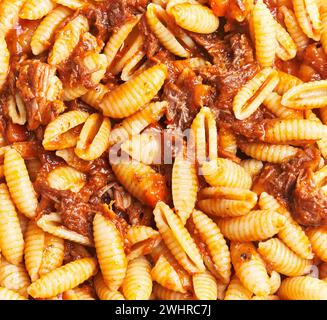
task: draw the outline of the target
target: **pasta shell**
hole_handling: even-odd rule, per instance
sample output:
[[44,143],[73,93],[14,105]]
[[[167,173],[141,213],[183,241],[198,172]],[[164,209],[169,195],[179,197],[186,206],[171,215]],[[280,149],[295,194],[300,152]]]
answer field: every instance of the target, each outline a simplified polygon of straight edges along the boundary
[[275,25],[276,29],[276,36],[277,42],[276,55],[281,59],[285,61],[293,59],[296,55],[297,51],[296,45],[291,37],[287,31],[276,21]]
[[327,6],[326,4],[322,4],[320,8],[321,13],[322,29],[321,40],[322,46],[324,50],[324,51],[327,55]]
[[160,300],[191,300],[192,296],[190,293],[182,293],[170,290],[155,283],[153,287],[153,292],[155,296],[156,297]]
[[9,69],[9,61],[10,55],[5,38],[1,35],[0,38],[0,89],[2,88],[7,78],[7,76]]
[[28,299],[24,297],[12,290],[6,288],[0,287],[0,300],[26,300]]
[[75,10],[75,9],[79,9],[86,5],[87,4],[83,1],[79,0],[53,0],[55,3],[60,4]]
[[150,68],[113,90],[107,93],[102,100],[99,106],[103,111],[103,115],[115,118],[123,118],[132,115],[151,100],[155,96],[162,86],[167,75],[167,67],[162,64],[158,64]]
[[8,31],[14,27],[18,20],[20,11],[26,1],[27,0],[3,0],[5,1],[1,1],[0,8],[0,29],[5,37],[8,32]]
[[263,168],[263,164],[262,161],[260,161],[253,159],[245,159],[247,160],[242,160],[240,164],[245,170],[245,171],[249,173],[252,178],[260,173],[262,168]]
[[55,4],[53,1],[49,0],[37,1],[39,0],[27,0],[21,10],[19,14],[19,17],[23,19],[36,20],[41,18],[48,14],[49,12],[55,8]]
[[195,274],[192,278],[194,291],[195,295],[196,296],[198,300],[217,300],[217,284],[215,278],[208,272],[204,272],[206,273],[199,273]]
[[251,291],[244,287],[240,280],[234,275],[229,284],[225,295],[224,300],[250,300],[252,296],[253,295]]
[[326,262],[327,262],[327,251],[326,247],[327,239],[327,228],[325,227],[316,227],[308,230],[307,231],[307,236],[308,236],[312,246],[312,248],[315,254],[322,260]]
[[96,292],[100,300],[125,300],[124,296],[118,291],[111,291],[106,285],[101,274],[102,273],[98,273],[94,279],[94,284]]
[[277,71],[270,68],[265,68],[257,74],[240,89],[236,95],[233,100],[233,110],[236,118],[240,120],[244,120],[254,113],[265,99],[274,89],[278,83],[279,80]]

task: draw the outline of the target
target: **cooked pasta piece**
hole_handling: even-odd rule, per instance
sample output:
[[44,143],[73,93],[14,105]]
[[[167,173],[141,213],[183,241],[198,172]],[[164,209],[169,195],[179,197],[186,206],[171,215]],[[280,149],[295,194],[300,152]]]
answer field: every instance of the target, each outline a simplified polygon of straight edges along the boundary
[[229,187],[249,189],[252,184],[252,178],[241,166],[234,162],[228,159],[217,158],[208,162],[203,163],[201,169],[205,179],[211,186],[224,186]]
[[257,195],[253,192],[246,189],[239,188],[221,187],[213,187],[209,188],[204,188],[199,192],[198,197],[197,206],[202,210],[208,214],[221,217],[228,217],[241,216],[246,214],[256,205],[257,199]]
[[126,276],[122,285],[122,289],[123,293],[127,300],[149,300],[152,290],[151,266],[149,261],[144,257],[139,257],[135,259],[130,261],[129,261],[126,273]]
[[201,164],[205,161],[209,160],[212,161],[216,159],[218,155],[217,144],[217,128],[215,118],[210,108],[206,107],[202,107],[200,111],[194,119],[191,126],[190,141],[191,145],[195,148],[196,157],[197,161]]
[[105,284],[107,285],[109,289],[115,291],[121,286],[125,277],[127,268],[127,261],[124,249],[123,241],[119,232],[111,221],[103,216],[97,213],[94,218],[93,227],[95,247],[96,247],[97,256]]
[[283,72],[280,70],[278,70],[278,73],[279,81],[275,89],[276,92],[281,96],[289,90],[294,87],[299,85],[303,83],[301,79],[298,78],[293,75]]
[[274,19],[271,13],[266,5],[262,0],[258,0],[254,6],[252,14],[252,19],[255,43],[256,53],[256,57],[261,67],[271,67],[274,62],[276,50],[276,27]]
[[288,90],[282,97],[281,104],[289,108],[298,109],[302,110],[303,109],[309,109],[325,107],[327,103],[327,80],[321,80],[319,81],[315,81],[302,84],[296,86]]
[[192,214],[192,219],[194,223],[195,227],[201,238],[207,247],[221,281],[226,284],[229,282],[231,274],[231,260],[229,250],[225,240],[218,227],[210,218],[200,211],[194,210]]
[[[286,107],[281,104],[282,97],[278,94],[275,92],[271,92],[265,99],[263,102],[264,106],[275,115],[279,118],[284,119],[292,119],[297,118],[302,119],[303,117],[303,112],[302,110],[298,110]],[[287,88],[285,87],[281,88],[278,88],[278,90],[283,91]]]
[[162,286],[170,290],[179,292],[183,293],[187,293],[184,287],[183,286],[182,280],[179,275],[177,271],[175,270],[173,266],[163,254],[159,256],[159,257],[151,271],[151,276],[153,281],[155,281]]
[[130,137],[138,134],[149,125],[159,120],[162,116],[167,107],[167,101],[162,101],[160,102],[150,103],[140,110],[139,111],[123,120],[122,122],[112,128],[109,139],[111,145],[127,140]]
[[153,292],[155,296],[156,297],[161,300],[192,300],[192,295],[189,293],[182,293],[173,291],[159,285],[155,283],[153,287]]
[[7,104],[8,111],[9,117],[10,117],[12,122],[16,124],[23,125],[25,124],[27,119],[26,110],[23,102],[19,94],[16,94],[15,97],[11,96],[8,97]]
[[218,139],[218,144],[219,154],[226,155],[236,155],[237,151],[237,142],[236,137],[233,133],[232,130],[228,130],[224,128],[220,128],[219,130]]
[[8,31],[14,27],[19,18],[19,13],[24,4],[26,0],[2,0],[0,4],[0,29],[5,37],[8,32]]
[[[7,78],[7,76],[9,69],[9,61],[10,55],[9,50],[8,50],[6,41],[4,37],[5,36],[0,35],[0,89],[2,88]],[[1,21],[0,19],[0,23],[1,25]]]
[[90,115],[86,112],[78,110],[73,110],[75,111],[70,111],[63,114],[59,115],[56,119],[49,123],[45,130],[43,139],[42,143],[43,147],[47,150],[52,150],[63,149],[75,146],[78,140],[78,136],[71,133],[71,129],[75,128],[85,122]]
[[80,97],[81,100],[85,102],[89,105],[98,110],[101,110],[99,106],[100,103],[105,94],[109,91],[109,88],[106,86],[100,83],[99,84],[98,83],[94,89],[92,89],[88,90],[84,95]]
[[60,30],[56,37],[54,44],[51,51],[50,51],[48,59],[48,63],[52,65],[57,65],[62,62],[66,60],[70,55],[78,43],[81,35],[87,31],[88,31],[89,27],[87,19],[83,15],[78,15],[72,20],[64,26],[64,28]]
[[318,140],[324,137],[327,131],[327,127],[323,125],[311,120],[301,119],[287,119],[277,120],[273,119],[266,123],[265,128],[265,134],[264,141],[271,143],[291,142],[298,140]]
[[285,300],[327,300],[327,282],[308,276],[300,276],[298,277],[293,277],[287,278],[283,280],[277,295],[282,299]]
[[37,220],[37,224],[43,231],[51,234],[57,237],[74,242],[87,246],[93,246],[93,242],[87,237],[83,235],[69,229],[62,225],[61,216],[55,212],[51,212],[53,213],[43,215]]
[[18,265],[22,262],[23,259],[24,241],[17,214],[14,205],[11,200],[8,189],[5,184],[0,184],[0,204],[1,202],[0,211],[0,247],[3,255],[7,261],[13,264]]
[[288,31],[295,43],[297,47],[297,52],[302,53],[305,49],[309,43],[309,39],[307,35],[303,32],[291,8],[287,8],[286,6],[281,6],[279,9],[283,16],[284,22]]
[[321,227],[317,227],[311,228],[307,230],[307,234],[311,243],[313,252],[322,260],[327,263],[327,228],[323,226]]
[[287,276],[298,276],[306,274],[310,272],[311,267],[312,263],[310,260],[306,260],[299,257],[293,252],[277,238],[273,238],[264,242],[260,242],[258,245],[258,251],[263,258],[270,264],[273,265],[274,270],[278,272]]
[[75,10],[75,9],[79,9],[86,5],[86,2],[79,0],[53,0],[55,3],[60,4],[64,6],[68,7]]
[[232,242],[230,246],[232,263],[235,271],[236,276],[238,277],[244,286],[246,288],[253,293],[258,296],[265,296],[269,295],[271,290],[270,281],[265,265],[263,261],[252,243],[242,243]]
[[228,239],[234,241],[258,241],[267,239],[273,236],[279,232],[285,225],[286,218],[277,212],[276,211],[262,210],[255,210],[244,216],[226,219],[217,219],[217,223],[223,235]]
[[278,145],[259,143],[248,143],[240,145],[240,149],[247,155],[255,159],[263,161],[267,161],[273,163],[281,163],[287,159],[294,157],[298,153],[300,149],[291,146],[285,145]]
[[262,161],[260,161],[253,159],[245,159],[247,160],[242,160],[240,164],[245,170],[248,174],[249,173],[252,178],[259,174],[262,168],[263,168],[263,164]]
[[322,23],[322,24],[321,43],[325,53],[327,54],[327,6],[326,4],[322,4],[320,8],[321,19]]
[[65,291],[62,295],[63,300],[95,300],[95,298],[91,291],[86,289],[88,289],[88,287],[76,287],[76,288]]
[[194,241],[186,228],[184,227],[182,222],[178,216],[164,203],[160,201],[157,204],[153,212],[155,221],[158,229],[165,243],[180,265],[191,274],[198,272],[203,272],[205,269],[201,255]]
[[[156,4],[152,3],[147,6],[146,17],[148,25],[151,30],[156,36],[161,43],[167,50],[180,57],[187,58],[190,54],[188,50],[183,45],[183,40],[188,39],[188,36],[184,32],[180,33],[178,39],[171,30],[165,26],[169,23],[169,18],[165,10],[160,6]],[[193,42],[191,39],[191,46],[193,46]]]
[[276,295],[269,295],[267,296],[255,296],[250,299],[252,300],[280,300],[280,298]]
[[310,38],[316,41],[319,41],[321,33],[321,21],[319,13],[319,9],[315,0],[293,0],[293,6],[295,15],[299,25],[304,33]]
[[193,275],[192,279],[194,292],[195,295],[198,300],[217,300],[217,284],[215,278],[208,272],[204,272],[206,273],[198,273],[194,275]]
[[118,291],[111,291],[106,285],[100,272],[98,272],[94,279],[94,286],[97,294],[100,300],[125,300],[124,296]]
[[171,7],[170,14],[174,17],[176,24],[185,29],[189,31],[205,34],[212,33],[218,29],[219,25],[219,21],[218,17],[214,15],[213,11],[207,7],[203,6],[199,4],[181,3],[182,4],[177,4]]
[[233,110],[236,118],[240,120],[244,120],[254,113],[265,99],[274,89],[278,83],[279,80],[277,71],[271,68],[265,68],[258,73],[241,88],[237,93],[233,100]]
[[168,189],[166,185],[166,180],[164,176],[154,170],[149,166],[141,163],[134,160],[129,162],[123,159],[117,163],[112,163],[111,165],[114,172],[118,180],[126,189],[129,192],[135,197],[142,202],[154,208],[158,201],[167,201],[168,195]]
[[283,215],[286,219],[284,227],[279,231],[278,236],[286,245],[300,257],[304,259],[312,259],[313,255],[310,242],[304,231],[300,225],[292,218],[290,213],[283,207],[279,203],[274,197],[270,195],[265,192],[260,194],[259,205],[262,210],[274,210]]
[[6,288],[0,287],[0,300],[26,300],[28,299],[24,297],[12,290]]
[[104,96],[99,106],[103,111],[103,115],[115,118],[123,118],[132,115],[151,100],[155,96],[162,86],[167,75],[167,67],[163,64],[158,64],[150,68],[109,92]]
[[28,293],[34,298],[50,298],[58,294],[68,290],[74,288],[96,274],[97,270],[97,263],[96,259],[92,258],[82,258],[69,263],[61,267],[57,268],[50,272],[44,275],[39,279],[32,283],[28,288]]
[[276,54],[280,59],[285,61],[293,59],[296,55],[297,51],[296,45],[291,37],[287,31],[276,21],[275,25],[276,31],[277,46],[276,50]]
[[275,292],[276,293],[280,286],[281,282],[281,277],[279,273],[273,270],[270,275],[270,293],[272,296]]
[[19,14],[19,17],[23,19],[34,20],[40,19],[49,13],[50,11],[54,9],[56,5],[53,1],[49,0],[41,0],[43,1],[35,0],[27,0],[21,10]]
[[244,287],[241,281],[234,275],[229,284],[225,295],[224,300],[250,300],[252,296],[253,295],[251,291]]
[[76,146],[74,150],[77,156],[84,160],[90,161],[98,158],[106,151],[109,146],[109,139],[111,127],[111,124],[109,119],[95,113],[89,116],[84,124],[77,142]]
[[28,299],[27,288],[30,284],[29,276],[23,264],[15,265],[8,262],[2,257],[0,267],[0,286],[14,291]]
[[183,152],[184,148],[183,148],[176,157],[174,163],[172,173],[172,194],[174,206],[176,212],[180,218],[183,224],[185,224],[192,212],[194,208],[196,200],[198,188],[198,181],[196,172],[196,168],[194,162],[190,161],[187,157]]

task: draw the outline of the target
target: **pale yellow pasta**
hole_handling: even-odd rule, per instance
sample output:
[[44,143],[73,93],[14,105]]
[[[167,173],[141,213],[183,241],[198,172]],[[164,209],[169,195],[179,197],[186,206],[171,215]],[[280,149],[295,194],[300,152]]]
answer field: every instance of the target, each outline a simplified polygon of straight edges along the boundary
[[152,100],[152,99],[161,88],[167,75],[167,67],[163,64],[157,64],[134,77],[128,81],[109,92],[105,95],[99,105],[102,110],[104,115],[115,118],[123,118],[131,115],[138,111],[143,106]]
[[210,108],[206,107],[202,107],[200,111],[194,119],[191,126],[191,131],[190,135],[191,143],[195,150],[196,156],[197,161],[201,164],[207,160],[213,160],[217,158],[218,154],[217,139],[217,130],[216,121],[214,116]]
[[327,127],[323,125],[311,120],[301,119],[284,119],[280,120],[271,120],[266,124],[265,129],[265,134],[264,141],[272,143],[290,142],[298,140],[318,140],[324,137],[327,131]]
[[276,53],[276,54],[280,59],[285,61],[293,59],[296,55],[297,51],[297,49],[296,45],[291,37],[287,31],[276,21],[275,23],[277,44]]
[[126,276],[122,285],[122,290],[124,295],[127,300],[148,300],[151,294],[152,290],[151,266],[148,260],[144,257],[139,257],[135,259],[128,262],[128,268],[127,266]]
[[239,165],[231,160],[222,158],[217,158],[208,162],[203,163],[201,169],[204,177],[207,182],[212,186],[224,186],[229,187],[249,189],[252,184],[252,179],[250,175]]
[[100,300],[125,300],[124,296],[118,291],[111,291],[106,285],[100,272],[98,272],[94,279],[94,285],[97,295],[98,296]]
[[254,6],[252,14],[252,19],[254,34],[255,41],[256,57],[261,67],[271,67],[274,62],[276,50],[276,27],[274,19],[271,13],[266,5],[264,4],[262,0],[258,0]]
[[65,139],[70,130],[84,123],[90,115],[86,112],[78,110],[73,110],[60,115],[54,120],[48,124],[46,128],[44,133],[44,137],[42,143],[43,147],[47,150],[52,150],[63,149],[75,146],[77,142],[78,138],[77,136],[71,139]]
[[120,75],[121,80],[126,81],[130,80],[130,79],[147,69],[147,61],[143,62],[144,56],[145,58],[145,52],[142,50],[140,50],[134,54],[129,60],[127,60],[123,67],[121,71],[121,77]]
[[327,282],[308,276],[299,276],[297,277],[293,277],[287,278],[283,280],[277,295],[282,299],[285,300],[327,300]]
[[153,291],[153,292],[156,298],[160,300],[192,300],[192,295],[189,293],[182,293],[170,290],[155,283],[154,282]]
[[55,212],[51,212],[53,213],[43,215],[42,217],[37,220],[37,224],[43,231],[51,234],[59,238],[65,239],[74,242],[87,246],[93,246],[92,240],[85,236],[69,229],[62,225],[61,216]]
[[145,164],[151,165],[152,164],[161,164],[161,153],[162,149],[161,140],[161,136],[159,132],[154,132],[148,131],[150,132],[145,132],[133,136],[129,139],[125,141],[121,144],[121,150],[130,155],[134,159]]
[[4,36],[7,34],[10,29],[12,29],[18,20],[19,16],[19,13],[24,4],[26,0],[2,0],[0,4],[0,31],[3,35]]
[[287,159],[294,157],[298,153],[300,149],[287,145],[279,145],[260,143],[247,143],[240,145],[240,149],[247,155],[255,159],[272,163],[281,163]]
[[321,33],[321,21],[319,13],[319,9],[315,0],[293,0],[293,6],[295,15],[299,25],[304,33],[310,38],[316,41],[319,41]]
[[[4,37],[5,36],[0,35],[0,89],[2,88],[7,78],[7,76],[9,69],[9,61],[10,55],[9,50],[8,50],[6,41]],[[1,25],[1,21],[0,19],[0,23]]]
[[127,261],[124,249],[124,244],[119,232],[111,221],[103,216],[97,213],[94,218],[93,227],[95,247],[96,247],[97,256],[104,281],[110,290],[117,290],[122,285],[127,269]]
[[224,219],[218,219],[217,223],[222,233],[227,239],[235,241],[258,241],[267,239],[275,235],[283,228],[285,224],[286,218],[277,212],[276,211],[262,210],[256,210],[251,212],[244,216],[232,218]]
[[28,299],[27,288],[30,284],[30,279],[24,265],[22,264],[17,265],[11,264],[2,258],[0,266],[0,286],[14,291]]
[[290,89],[285,93],[283,94],[281,102],[282,105],[290,108],[303,110],[304,109],[309,109],[325,107],[327,104],[327,80],[319,80],[298,85]]
[[111,124],[109,119],[103,117],[99,114],[96,113],[89,116],[84,124],[79,137],[75,148],[75,152],[77,156],[84,160],[90,161],[94,160],[102,155],[106,151],[109,146],[109,137],[111,128]]
[[192,214],[192,219],[196,229],[200,236],[202,240],[206,245],[218,274],[220,279],[223,283],[228,284],[231,274],[231,260],[229,250],[225,240],[218,227],[210,218],[200,211],[194,210]]
[[174,17],[176,24],[185,29],[189,31],[205,34],[211,33],[217,30],[219,26],[219,21],[218,17],[214,15],[213,11],[207,7],[203,6],[199,4],[181,3],[173,6],[170,10],[170,14]]
[[282,97],[278,94],[275,92],[271,92],[265,99],[263,102],[264,106],[275,115],[279,118],[284,119],[290,119],[299,118],[299,119],[303,118],[303,111],[285,107],[281,103]]
[[0,247],[3,255],[7,261],[13,264],[18,265],[22,262],[23,259],[24,241],[17,214],[13,203],[10,197],[9,192],[5,184],[0,184],[0,204],[1,202],[0,211]]
[[138,134],[149,125],[157,121],[162,117],[167,106],[167,101],[162,101],[160,102],[150,103],[140,110],[139,111],[123,120],[122,122],[112,128],[109,139],[111,145],[127,140],[130,137]]
[[16,124],[23,125],[26,123],[27,116],[25,106],[19,94],[16,94],[14,98],[14,96],[9,96],[7,100],[7,105],[9,117],[10,117],[12,122]]
[[303,259],[298,256],[287,247],[283,242],[276,238],[274,238],[258,244],[258,251],[265,261],[272,265],[274,269],[278,272],[287,276],[298,276],[303,275],[309,273],[311,268],[312,262],[309,260]]
[[275,89],[276,92],[281,96],[285,93],[290,89],[294,87],[303,83],[302,80],[301,80],[293,75],[278,70],[278,73],[279,81]]
[[40,19],[49,13],[50,11],[54,9],[56,5],[53,1],[49,0],[41,0],[43,1],[35,0],[27,0],[21,10],[19,14],[19,17],[23,19],[34,20]]
[[133,245],[148,239],[157,237],[159,236],[159,232],[150,227],[141,225],[134,225],[136,226],[131,226],[128,230],[126,234],[126,238],[132,246]]
[[180,218],[183,224],[185,224],[192,212],[194,208],[196,200],[198,188],[198,181],[197,177],[196,168],[194,162],[189,160],[183,152],[185,148],[183,148],[176,157],[174,163],[172,173],[172,194],[174,207],[176,212]]
[[86,5],[86,2],[79,0],[53,0],[55,3],[60,4],[64,6],[68,7],[75,10],[75,9],[79,9]]
[[25,242],[24,255],[25,265],[30,277],[32,282],[36,281],[39,277],[39,270],[42,262],[44,247],[45,249],[45,234],[43,230],[37,226],[37,224],[33,220],[29,221],[25,236]]
[[285,25],[288,31],[296,45],[298,53],[302,53],[303,52],[309,43],[309,39],[307,35],[303,32],[295,16],[295,15],[291,9],[284,6],[281,6],[279,9],[283,16]]
[[279,273],[273,270],[270,275],[270,294],[273,295],[279,289],[281,282],[281,277]]
[[182,39],[187,35],[181,34],[179,38],[176,37],[173,32],[168,29],[165,25],[167,24],[169,18],[166,12],[157,4],[152,3],[147,6],[146,16],[147,22],[152,32],[153,32],[160,42],[167,50],[180,57],[187,58],[190,54],[186,48],[184,48]]
[[240,164],[245,170],[248,174],[249,173],[252,178],[259,174],[260,173],[262,168],[263,168],[263,164],[262,161],[260,161],[253,159],[245,159],[247,160],[242,160]]
[[158,229],[165,243],[171,252],[182,267],[191,274],[198,272],[203,272],[205,269],[199,250],[187,229],[184,227],[182,222],[178,216],[164,203],[160,201],[157,204],[153,212],[155,221]]
[[256,250],[253,244],[249,242],[247,243],[236,243],[232,242],[230,247],[232,263],[235,271],[236,276],[238,277],[244,286],[246,288],[253,293],[258,296],[265,296],[269,295],[271,290],[270,281],[267,271],[265,267],[265,264]]
[[168,189],[166,185],[165,177],[157,172],[149,166],[135,160],[131,161],[125,161],[122,159],[116,163],[111,164],[113,171],[118,180],[125,188],[129,193],[140,201],[154,208],[158,201],[166,201],[168,194]]
[[254,296],[250,299],[253,300],[280,300],[280,298],[276,295],[269,295],[267,296]]
[[174,268],[169,262],[167,258],[163,254],[159,256],[159,257],[151,271],[151,276],[153,281],[155,281],[162,286],[170,290],[179,292],[183,293],[187,292],[183,286],[182,279],[180,278],[178,273]]
[[114,59],[120,48],[121,48],[128,36],[132,31],[135,26],[139,21],[141,17],[142,16],[138,16],[131,19],[128,21],[115,32],[112,34],[104,49],[104,54],[106,55],[109,68],[112,63]]
[[241,281],[234,275],[229,284],[225,295],[224,300],[250,300],[252,296],[253,295],[251,291],[244,287]]
[[322,164],[324,165],[317,171],[313,174],[313,180],[316,187],[321,187],[327,183],[327,165]]
[[89,105],[98,110],[101,110],[99,106],[99,104],[104,96],[109,90],[106,86],[100,83],[93,89],[91,89],[87,91],[84,95],[80,97],[81,100],[85,102]]
[[85,32],[88,31],[89,27],[87,19],[83,15],[79,15],[65,25],[63,29],[57,35],[53,46],[51,51],[50,51],[48,59],[48,63],[52,65],[57,65],[62,62],[66,60],[70,55],[78,43],[81,35]]
[[254,113],[265,99],[274,89],[278,83],[279,80],[277,71],[271,68],[264,68],[258,73],[241,88],[237,93],[233,100],[233,109],[235,117],[240,120],[244,120]]
[[307,234],[310,240],[312,247],[313,252],[322,260],[327,263],[327,228],[325,227],[315,227],[308,230],[307,229]]
[[30,44],[32,51],[33,55],[39,55],[50,47],[51,41],[53,40],[57,27],[72,13],[70,9],[62,6],[58,6],[47,15],[41,22],[34,32]]
[[95,300],[95,299],[94,295],[89,291],[91,290],[87,290],[87,287],[76,287],[76,288],[65,291],[62,295],[63,300]]
[[327,54],[327,6],[326,4],[322,4],[320,8],[321,19],[322,23],[322,24],[321,43],[325,53]]
[[253,192],[249,190],[240,188],[220,187],[209,187],[201,190],[198,195],[198,199],[197,206],[206,213],[212,215],[222,217],[228,217],[241,216],[246,214],[256,205],[257,199],[257,195]]
[[203,273],[198,273],[192,276],[193,287],[194,293],[197,299],[200,300],[217,300],[217,284],[215,279],[209,272],[205,272]]
[[40,276],[41,276],[61,266],[63,262],[64,258],[64,240],[60,238],[54,236],[50,234],[46,234],[45,236],[44,249],[42,259],[42,261],[38,272]]
[[97,270],[97,263],[96,259],[92,258],[82,258],[69,263],[61,267],[55,269],[44,275],[40,278],[31,284],[28,288],[28,293],[34,298],[49,298],[68,290],[74,288],[96,274]]
[[279,231],[278,236],[286,245],[300,257],[304,259],[312,259],[313,255],[310,242],[307,236],[301,226],[292,218],[290,213],[283,207],[279,203],[274,197],[270,195],[265,192],[260,194],[259,205],[262,210],[273,210],[278,212],[283,215],[286,219],[285,223],[283,228]]
[[2,287],[0,287],[0,300],[26,300],[28,299],[24,297],[12,290]]

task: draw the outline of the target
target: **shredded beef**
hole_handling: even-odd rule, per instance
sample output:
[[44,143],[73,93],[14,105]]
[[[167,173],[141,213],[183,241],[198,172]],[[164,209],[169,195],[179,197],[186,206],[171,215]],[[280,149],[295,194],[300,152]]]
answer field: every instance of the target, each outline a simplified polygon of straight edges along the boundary
[[56,103],[56,99],[60,98],[62,94],[62,84],[55,74],[57,69],[45,63],[43,63],[37,60],[27,60],[22,63],[18,71],[18,77],[16,83],[17,90],[25,105],[27,113],[28,130],[34,130],[41,125],[46,125],[51,121],[56,118],[61,111],[62,104]]
[[303,56],[303,61],[310,66],[320,74],[323,79],[327,79],[327,56],[322,47],[319,47],[316,43],[308,46],[305,50]]

